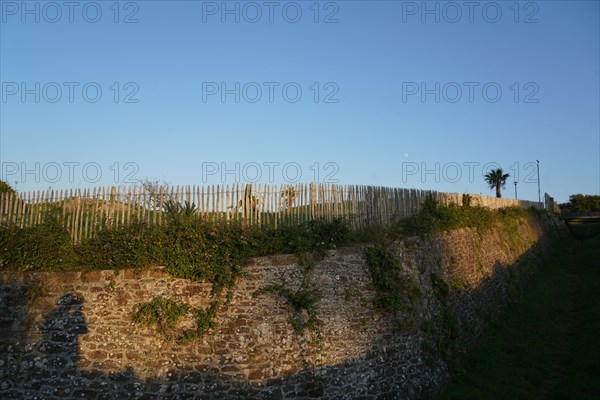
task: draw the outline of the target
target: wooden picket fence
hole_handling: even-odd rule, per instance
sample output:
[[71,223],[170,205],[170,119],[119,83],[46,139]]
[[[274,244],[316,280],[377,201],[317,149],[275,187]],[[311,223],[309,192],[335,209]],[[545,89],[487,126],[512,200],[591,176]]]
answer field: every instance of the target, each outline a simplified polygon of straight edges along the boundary
[[[297,224],[310,220],[323,220],[345,219],[354,230],[374,225],[384,225],[394,220],[415,214],[426,197],[431,196],[443,204],[462,204],[463,194],[412,189],[349,185],[312,183],[291,185],[246,184],[199,186],[172,186],[150,185],[69,190],[51,190],[16,194],[0,193],[0,221],[26,227],[38,224],[54,215],[71,234],[75,242],[92,237],[98,230],[122,226],[135,221],[150,224],[163,224],[166,220],[166,210],[174,204],[198,214],[206,220],[214,222],[236,220],[246,224],[276,226],[285,223]],[[494,208],[512,206],[544,208],[542,203],[477,195],[471,195],[471,204]]]

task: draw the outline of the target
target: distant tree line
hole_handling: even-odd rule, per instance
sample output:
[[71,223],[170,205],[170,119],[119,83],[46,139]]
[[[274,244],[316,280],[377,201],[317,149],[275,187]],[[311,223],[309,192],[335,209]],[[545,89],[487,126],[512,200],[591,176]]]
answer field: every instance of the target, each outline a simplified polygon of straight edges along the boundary
[[559,204],[561,211],[566,213],[575,212],[600,212],[600,195],[590,195],[576,194],[569,197],[569,202],[565,203]]

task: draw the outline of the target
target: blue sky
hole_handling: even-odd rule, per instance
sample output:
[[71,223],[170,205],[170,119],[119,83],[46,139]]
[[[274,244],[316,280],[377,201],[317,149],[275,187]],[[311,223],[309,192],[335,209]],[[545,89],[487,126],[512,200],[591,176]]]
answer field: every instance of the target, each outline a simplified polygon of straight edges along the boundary
[[600,60],[599,1],[475,2],[468,6],[463,2],[347,1],[246,2],[164,1],[74,2],[71,9],[62,2],[16,2],[1,0],[0,41],[0,113],[2,178],[21,191],[126,184],[137,179],[158,179],[174,184],[336,181],[343,184],[365,184],[490,194],[481,175],[496,165],[511,173],[504,196],[514,197],[513,177],[518,181],[519,198],[537,200],[536,160],[540,160],[540,188],[563,202],[573,193],[600,194]]

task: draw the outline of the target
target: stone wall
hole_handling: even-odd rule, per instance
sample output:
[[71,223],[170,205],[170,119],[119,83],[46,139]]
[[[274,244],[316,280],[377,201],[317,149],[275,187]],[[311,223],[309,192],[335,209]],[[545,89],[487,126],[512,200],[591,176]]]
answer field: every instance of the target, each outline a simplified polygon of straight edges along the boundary
[[238,282],[229,305],[218,312],[217,326],[195,341],[180,346],[171,338],[192,322],[185,320],[171,332],[159,332],[155,328],[132,323],[131,315],[136,306],[160,294],[174,296],[195,306],[207,307],[211,299],[210,285],[173,278],[157,268],[139,273],[133,270],[49,273],[0,273],[0,399],[32,399],[75,398],[98,399],[135,398],[160,398],[197,399],[236,398],[417,399],[430,398],[449,377],[454,364],[484,335],[490,322],[510,299],[553,238],[565,231],[556,221],[544,216],[524,221],[513,236],[499,229],[492,231],[459,230],[424,238],[410,238],[391,245],[407,277],[417,284],[420,294],[406,296],[406,307],[393,314],[373,310],[374,291],[361,248],[349,248],[332,251],[313,267],[311,285],[321,293],[316,309],[322,324],[318,332],[296,333],[289,320],[297,314],[284,297],[260,292],[266,285],[277,284],[297,290],[305,279],[305,272],[294,256],[276,256],[253,259]]

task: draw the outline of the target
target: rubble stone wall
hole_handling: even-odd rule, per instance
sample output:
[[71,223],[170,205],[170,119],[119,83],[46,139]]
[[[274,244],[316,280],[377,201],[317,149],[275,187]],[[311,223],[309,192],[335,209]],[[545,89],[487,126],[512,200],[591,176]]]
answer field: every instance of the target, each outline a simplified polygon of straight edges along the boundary
[[283,255],[253,259],[237,282],[231,301],[217,312],[216,326],[194,341],[179,345],[174,338],[194,321],[184,320],[172,330],[162,332],[153,327],[133,323],[131,317],[136,306],[158,295],[172,296],[195,306],[207,307],[211,299],[211,285],[171,277],[159,268],[139,272],[134,270],[77,272],[0,272],[0,399],[55,399],[74,398],[97,399],[137,398],[217,399],[286,399],[291,398],[360,399],[428,399],[449,378],[454,364],[484,336],[491,320],[507,303],[539,263],[541,254],[565,229],[556,221],[544,216],[523,221],[513,236],[500,229],[479,232],[469,228],[421,238],[407,238],[390,246],[401,263],[405,275],[419,287],[418,294],[406,294],[406,307],[395,313],[376,311],[372,304],[376,294],[361,247],[332,250],[311,269],[310,285],[320,292],[316,308],[320,329],[299,334],[289,320],[301,317],[281,295],[262,293],[261,288],[275,284],[295,290],[306,281],[306,272],[295,256]]

